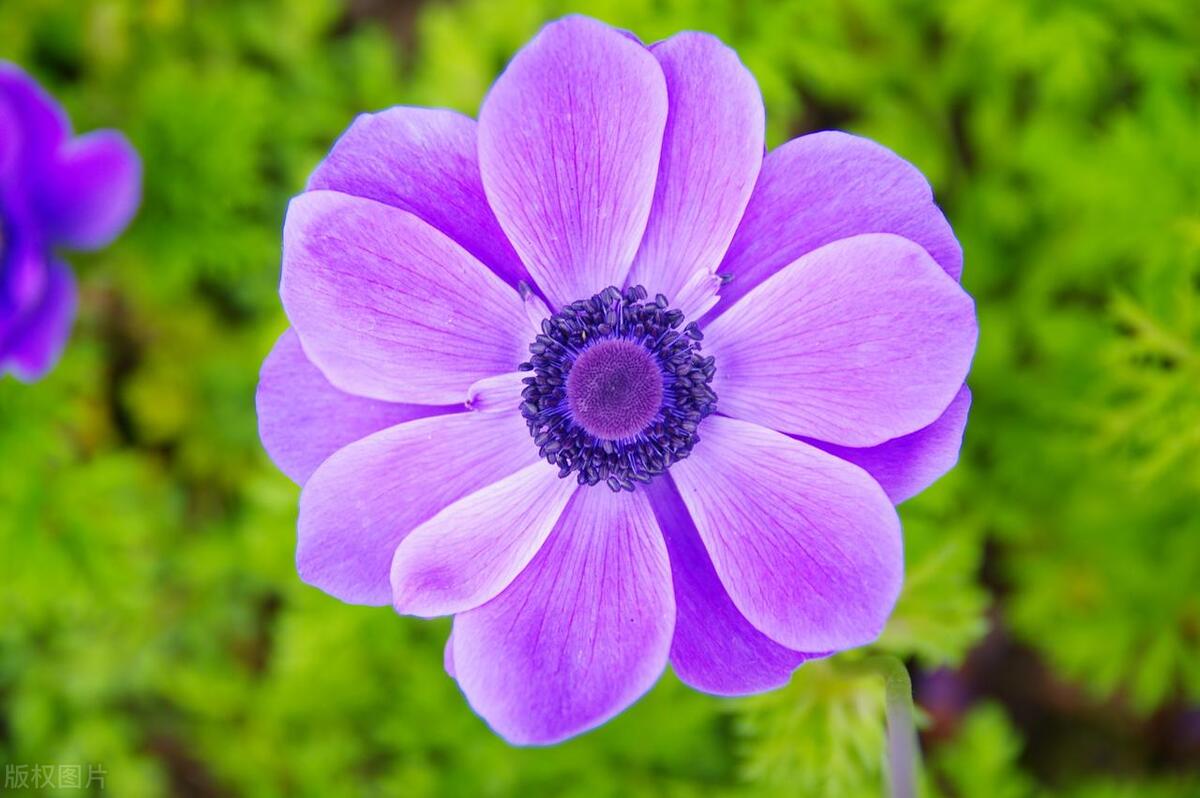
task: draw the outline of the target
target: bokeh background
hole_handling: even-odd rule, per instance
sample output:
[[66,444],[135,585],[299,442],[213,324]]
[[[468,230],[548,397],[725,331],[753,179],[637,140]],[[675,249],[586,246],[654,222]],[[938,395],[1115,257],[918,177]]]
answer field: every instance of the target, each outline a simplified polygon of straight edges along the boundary
[[276,294],[281,218],[288,198],[355,113],[403,103],[453,106],[471,114],[508,57],[549,18],[580,10],[654,40],[688,27],[713,31],[739,50],[765,93],[771,145],[812,129],[839,127],[881,140],[928,174],[966,250],[965,285],[977,298],[983,337],[970,380],[976,398],[960,467],[903,509],[908,561],[904,597],[876,650],[903,656],[915,675],[925,753],[924,791],[931,796],[1177,797],[1200,796],[1200,13],[1193,0],[594,0],[339,1],[335,0],[0,0],[0,57],[21,63],[64,100],[79,128],[121,127],[146,158],[145,204],[135,227],[106,253],[73,259],[82,280],[82,313],[64,361],[44,383],[0,382],[0,763],[102,763],[108,793],[123,796],[880,796],[883,686],[842,659],[806,664],[783,691],[732,701],[689,692],[669,675],[638,705],[597,732],[549,750],[514,750],[488,732],[441,669],[447,626],[344,605],[300,583],[292,566],[297,489],[270,465],[257,442],[253,397],[259,363],[285,325]]

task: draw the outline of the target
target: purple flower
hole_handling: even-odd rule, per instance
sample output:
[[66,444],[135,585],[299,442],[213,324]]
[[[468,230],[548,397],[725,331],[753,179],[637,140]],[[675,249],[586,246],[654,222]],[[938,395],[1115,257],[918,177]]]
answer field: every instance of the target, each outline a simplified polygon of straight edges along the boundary
[[291,325],[264,364],[258,396],[261,436],[275,463],[301,485],[297,563],[302,579],[349,603],[386,604],[412,616],[455,616],[445,661],[474,710],[512,743],[552,743],[599,725],[639,698],[670,662],[683,682],[706,692],[734,696],[778,687],[804,659],[872,642],[897,600],[904,565],[895,504],[919,492],[955,464],[969,407],[965,382],[977,335],[972,299],[958,285],[962,251],[918,170],[877,144],[835,131],[803,136],[764,156],[764,107],[754,80],[732,51],[711,36],[687,32],[650,47],[594,21],[573,16],[548,26],[514,58],[483,104],[478,123],[450,111],[400,107],[356,119],[288,209],[281,294]]
[[18,67],[0,61],[0,376],[10,371],[21,380],[34,380],[44,375],[56,361],[69,334],[76,306],[76,286],[69,268],[54,256],[56,246],[90,251],[104,247],[126,227],[140,202],[141,168],[138,157],[124,137],[114,131],[99,131],[73,138],[67,118],[57,103]]

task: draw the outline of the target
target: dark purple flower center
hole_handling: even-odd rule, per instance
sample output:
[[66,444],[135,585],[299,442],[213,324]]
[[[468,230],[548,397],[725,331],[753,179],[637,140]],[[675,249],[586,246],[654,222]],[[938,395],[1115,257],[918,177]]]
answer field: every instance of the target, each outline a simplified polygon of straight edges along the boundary
[[634,436],[648,425],[658,413],[662,400],[664,377],[657,361],[642,345],[621,339],[599,340],[582,352],[575,360],[567,376],[566,393],[568,406],[577,424],[597,439],[617,441]]
[[575,472],[579,484],[596,485],[602,482],[614,491],[633,490],[636,482],[646,483],[688,454],[699,440],[697,429],[701,419],[714,412],[717,398],[710,386],[715,370],[714,358],[700,355],[702,334],[694,322],[680,329],[685,317],[660,294],[648,302],[645,288],[637,286],[621,291],[614,287],[569,305],[542,322],[542,332],[529,347],[532,357],[519,367],[534,374],[526,378],[521,410],[541,455],[558,468],[562,479]]

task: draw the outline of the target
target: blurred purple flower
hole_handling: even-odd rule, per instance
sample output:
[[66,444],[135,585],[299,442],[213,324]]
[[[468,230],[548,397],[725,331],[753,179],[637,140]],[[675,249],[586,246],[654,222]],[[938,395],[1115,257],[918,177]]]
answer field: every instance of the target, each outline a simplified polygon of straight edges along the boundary
[[106,246],[126,227],[140,203],[141,164],[134,150],[120,133],[103,130],[72,138],[69,122],[58,104],[17,66],[0,61],[0,376],[9,371],[23,381],[42,377],[56,361],[68,337],[75,312],[76,292],[74,278],[68,267],[54,256],[57,247],[91,251]]
[[731,696],[775,688],[807,657],[870,643],[878,635],[898,595],[904,567],[895,503],[922,490],[955,464],[967,415],[966,377],[977,337],[973,303],[958,285],[962,251],[918,170],[878,144],[836,131],[803,136],[764,156],[764,107],[754,80],[732,51],[708,34],[684,33],[649,48],[595,21],[574,16],[550,25],[516,56],[482,105],[479,122],[443,109],[397,108],[356,119],[289,208],[284,234],[282,301],[292,325],[264,363],[257,397],[262,440],[279,467],[301,485],[297,563],[302,579],[349,603],[392,604],[402,614],[455,617],[445,661],[473,708],[513,743],[551,743],[600,725],[652,686],[669,659],[681,680],[702,691]]

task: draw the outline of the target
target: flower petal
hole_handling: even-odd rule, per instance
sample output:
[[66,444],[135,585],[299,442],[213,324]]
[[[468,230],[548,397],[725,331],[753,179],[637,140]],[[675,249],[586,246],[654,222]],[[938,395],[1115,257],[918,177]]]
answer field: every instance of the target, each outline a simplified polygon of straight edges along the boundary
[[719,291],[724,282],[721,276],[707,272],[694,272],[677,295],[668,297],[672,305],[684,312],[686,318],[693,319],[703,319],[705,314],[719,302]]
[[895,233],[922,245],[952,278],[958,279],[962,268],[962,251],[946,219],[933,200],[931,188],[918,169],[883,146],[869,140],[837,131],[824,131],[796,138],[768,153],[742,222],[719,270],[734,277],[723,289],[718,311],[728,307],[766,279],[800,257],[832,241],[865,233]]
[[529,338],[528,323],[520,296],[466,251],[415,215],[373,201],[334,192],[314,191],[295,198],[289,207],[284,233],[282,296],[284,305],[309,357],[336,387],[348,392],[377,399],[425,404],[462,403],[471,384],[482,377],[513,371],[525,357]]
[[531,339],[542,332],[541,323],[552,315],[546,303],[535,293],[526,286],[521,292],[524,302],[524,307],[531,334]]
[[622,286],[642,237],[651,205],[667,113],[667,94],[662,72],[653,56],[642,46],[601,23],[581,17],[569,17],[549,25],[514,58],[481,106],[479,128],[479,158],[486,195],[506,233],[546,297],[559,306],[591,295],[610,285]]
[[527,385],[522,381],[530,376],[525,372],[512,372],[510,373],[484,378],[472,384],[468,391],[466,403],[470,409],[480,412],[505,412],[514,410],[522,404],[522,393]]
[[837,241],[802,257],[764,282],[704,328],[708,351],[716,360],[715,390],[723,413],[791,433],[847,446],[873,446],[928,426],[942,414],[964,382],[978,338],[973,301],[916,243],[894,235],[870,234]]
[[271,460],[292,480],[302,485],[322,462],[340,448],[380,430],[403,422],[438,414],[462,411],[462,406],[413,405],[379,401],[349,394],[334,388],[305,355],[295,332],[290,329],[283,333],[262,366],[256,397],[256,403],[260,438]]
[[307,183],[310,190],[332,190],[381,202],[412,213],[449,237],[514,287],[530,277],[497,222],[484,194],[478,163],[475,120],[451,110],[410,107],[396,107],[381,112],[359,116],[337,142]]
[[548,541],[530,564],[504,592],[484,606],[456,616],[453,635],[453,659],[459,685],[473,708],[503,737],[514,744],[550,744],[595,727],[622,711],[653,685],[665,666],[675,619],[667,552],[647,499],[639,493],[617,495],[602,489],[580,488]]
[[655,480],[645,488],[663,532],[670,557],[677,615],[670,655],[671,664],[680,680],[697,690],[720,695],[744,695],[776,688],[786,684],[794,669],[811,656],[782,647],[753,627],[733,604],[718,578],[689,513],[670,478]]
[[68,267],[61,263],[51,262],[46,271],[42,294],[36,304],[24,312],[7,331],[4,340],[0,342],[0,374],[9,371],[20,380],[31,382],[44,376],[59,358],[70,334],[77,305],[77,291],[74,277]]
[[17,158],[9,158],[9,165],[20,167],[20,176],[27,179],[33,178],[44,166],[70,133],[69,121],[58,103],[28,75],[14,65],[0,61],[0,105],[7,105],[10,118],[16,123],[12,125],[21,138],[15,145],[20,154]]
[[115,131],[97,131],[77,138],[66,143],[41,175],[35,188],[38,212],[49,236],[56,242],[76,249],[89,250],[106,246],[124,230],[135,214],[141,201],[142,169],[140,158],[125,137]]
[[411,531],[459,499],[503,479],[539,459],[520,414],[467,412],[423,418],[386,429],[343,447],[328,458],[311,476],[301,492],[296,565],[303,580],[346,602],[381,605],[391,603],[390,569],[395,548]]
[[[455,502],[418,527],[397,547],[391,569],[393,604],[397,612],[427,617],[450,615],[482,605],[504,590],[532,559],[556,525],[569,499],[580,488],[574,480],[559,479],[556,469],[540,461]],[[527,436],[524,446],[534,449]]]
[[444,646],[443,659],[444,671],[453,679],[457,679],[456,674],[453,657],[453,632],[450,633]]
[[0,92],[0,179],[6,179],[17,160],[21,133],[19,122],[14,110],[7,101],[2,92]]
[[[0,277],[0,353],[11,344],[14,336],[41,302],[47,289],[50,265],[48,250],[35,221],[31,220],[26,208],[18,202],[13,202],[6,208],[0,208],[4,216],[0,221]],[[5,198],[0,194],[0,202]]]
[[628,282],[646,286],[652,295],[663,292],[688,318],[697,318],[702,307],[680,305],[684,289],[694,274],[715,274],[746,208],[764,157],[765,116],[762,98],[754,78],[731,49],[711,35],[687,31],[655,45],[652,49],[666,76],[669,110],[652,210]]
[[863,468],[884,488],[892,502],[898,504],[920,493],[952,469],[958,460],[971,401],[970,390],[964,385],[944,413],[930,425],[915,432],[869,448],[844,447],[817,441],[807,441],[813,445]]
[[806,444],[755,424],[715,415],[702,422],[703,441],[687,459],[675,464],[670,471],[721,581],[733,603],[752,625],[783,646],[800,651],[835,651],[868,643],[878,636],[898,596],[904,567],[900,527],[895,509],[879,485],[863,470]]

